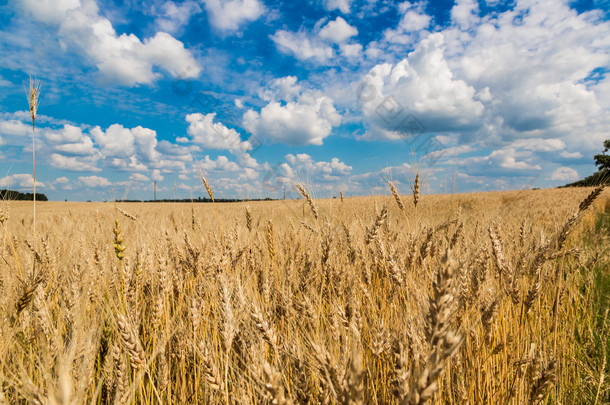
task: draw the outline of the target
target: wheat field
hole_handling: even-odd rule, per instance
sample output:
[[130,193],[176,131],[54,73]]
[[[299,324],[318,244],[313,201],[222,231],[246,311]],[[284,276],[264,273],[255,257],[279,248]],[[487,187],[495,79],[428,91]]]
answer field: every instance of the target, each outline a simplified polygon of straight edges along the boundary
[[602,189],[580,188],[429,196],[404,194],[389,184],[388,195],[317,200],[307,186],[298,189],[305,198],[297,200],[221,204],[85,203],[37,203],[36,240],[32,236],[32,203],[4,202],[1,206],[0,317],[0,403],[73,404],[83,403],[120,404],[185,403],[220,404],[465,404],[610,403],[607,357],[609,350],[608,307],[610,198]]

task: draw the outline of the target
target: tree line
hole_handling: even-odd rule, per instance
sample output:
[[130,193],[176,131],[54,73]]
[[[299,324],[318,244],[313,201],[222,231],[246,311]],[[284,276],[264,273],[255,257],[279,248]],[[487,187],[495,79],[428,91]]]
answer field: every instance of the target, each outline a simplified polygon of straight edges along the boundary
[[[6,189],[0,189],[0,200],[12,200],[33,201],[34,193],[23,193],[18,191]],[[42,193],[36,193],[36,200],[41,201],[49,201],[46,195]]]

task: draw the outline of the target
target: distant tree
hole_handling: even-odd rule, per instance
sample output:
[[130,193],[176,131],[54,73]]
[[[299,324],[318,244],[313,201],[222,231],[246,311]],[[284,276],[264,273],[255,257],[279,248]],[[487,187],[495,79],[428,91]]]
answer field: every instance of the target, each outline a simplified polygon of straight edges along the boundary
[[610,155],[606,155],[606,154],[610,149],[610,139],[604,141],[604,151],[600,154],[595,155],[594,158],[596,166],[598,166],[599,171],[610,170]]
[[610,150],[610,139],[603,141],[604,149],[602,153],[594,156],[595,165],[600,169],[594,174],[576,182],[565,185],[564,187],[585,187],[596,186],[605,183],[610,185],[610,155],[605,154]]
[[[17,200],[32,201],[34,197],[33,193],[22,193],[17,191],[11,190],[0,190],[0,199],[7,200]],[[49,201],[45,194],[40,193],[36,193],[36,199],[39,201]]]

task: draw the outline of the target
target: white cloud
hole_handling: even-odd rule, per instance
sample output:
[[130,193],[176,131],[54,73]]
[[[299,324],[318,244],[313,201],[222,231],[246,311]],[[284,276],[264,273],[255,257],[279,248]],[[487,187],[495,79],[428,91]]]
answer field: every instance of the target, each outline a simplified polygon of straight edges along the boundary
[[81,0],[21,0],[21,7],[26,11],[30,13],[38,20],[47,23],[52,23],[57,24],[61,23],[69,11],[77,9],[81,6]]
[[361,57],[362,52],[363,48],[361,44],[356,43],[354,44],[341,44],[340,47],[341,52],[342,56],[346,57],[347,58],[357,58]]
[[[414,44],[429,35],[428,28],[432,19],[425,11],[425,3],[421,2],[417,3],[412,3],[405,1],[399,5],[398,9],[402,15],[398,25],[394,28],[389,28],[383,31],[383,40],[379,45],[384,48],[393,49],[392,44],[399,44],[400,46],[396,49],[399,54],[404,54],[404,46]],[[378,45],[374,42],[368,45],[373,49]],[[384,53],[379,51],[372,53],[379,53],[378,57]]]
[[335,157],[328,161],[317,161],[308,154],[288,154],[284,156],[284,161],[271,168],[265,175],[262,184],[265,190],[273,195],[280,193],[283,189],[292,190],[295,184],[304,182],[311,185],[317,190],[324,190],[330,192],[336,192],[343,184],[343,189],[346,189],[344,184],[350,181],[351,167]]
[[322,64],[335,56],[332,48],[316,38],[310,38],[306,32],[292,32],[284,30],[279,30],[270,37],[273,40],[280,51],[292,55],[298,59],[303,61],[308,60],[312,60]]
[[470,28],[479,22],[478,11],[479,11],[478,4],[477,0],[457,0],[455,5],[451,10],[451,19],[453,23],[459,26],[462,30],[466,30]]
[[41,156],[44,160],[45,153],[49,153],[48,160],[53,167],[76,171],[96,171],[100,170],[97,166],[98,162],[117,169],[132,171],[146,171],[152,168],[172,170],[184,170],[184,163],[192,160],[190,150],[164,140],[159,142],[155,131],[140,126],[130,129],[116,123],[104,130],[97,126],[90,129],[88,134],[84,133],[82,129],[70,124],[64,124],[62,128],[57,129],[45,128],[39,128],[43,136],[42,141],[46,141],[46,146],[42,146]]
[[251,168],[244,168],[239,175],[239,180],[249,181],[257,179],[259,176],[259,172]]
[[295,170],[313,178],[326,181],[351,174],[352,167],[346,164],[336,157],[332,158],[330,162],[320,161],[316,161],[308,154],[289,154],[285,156],[286,162]]
[[358,30],[354,27],[350,25],[341,17],[337,17],[335,21],[330,21],[319,31],[319,36],[324,39],[329,40],[337,44],[341,44],[351,37],[358,35]]
[[216,114],[211,112],[205,115],[198,113],[194,113],[186,116],[186,120],[189,124],[187,132],[196,144],[208,149],[214,149],[227,150],[236,155],[240,155],[253,148],[249,141],[242,141],[239,133],[233,129],[228,128],[219,122],[214,122]]
[[[319,64],[327,64],[331,62],[336,63],[333,59],[340,55],[347,59],[351,63],[355,63],[354,59],[362,54],[362,45],[354,42],[350,44],[349,39],[359,34],[358,30],[354,27],[350,25],[341,17],[337,18],[326,23],[327,19],[323,18],[318,21],[311,32],[302,29],[297,32],[292,32],[284,30],[278,30],[270,37],[275,43],[279,51],[293,56],[302,61],[307,61]],[[325,23],[327,24],[320,28]]]
[[[16,188],[29,190],[33,189],[34,182],[32,174],[14,174],[0,178],[0,187],[5,188]],[[37,180],[36,183],[37,188],[40,187],[45,187],[45,183],[41,182]]]
[[66,184],[70,182],[70,181],[67,177],[63,176],[62,177],[55,178],[57,179],[52,183],[57,184]]
[[135,138],[132,132],[128,129],[119,124],[112,124],[104,133],[99,126],[94,127],[91,131],[97,145],[100,146],[102,152],[105,156],[116,157],[127,157],[131,155],[135,152],[134,142]]
[[29,125],[17,120],[4,120],[0,122],[0,134],[4,135],[17,137],[21,136],[23,137],[31,135],[32,127]]
[[82,176],[78,177],[79,181],[88,187],[93,188],[101,188],[111,186],[112,184],[107,178],[98,176]]
[[408,32],[413,32],[423,30],[427,28],[430,25],[431,17],[416,8],[410,8],[405,7],[403,15],[399,24],[399,26],[403,31]]
[[150,180],[150,178],[140,173],[135,173],[131,175],[130,175],[129,179],[135,181],[145,182],[149,182]]
[[222,31],[236,31],[245,23],[258,19],[264,13],[264,7],[260,1],[256,0],[204,0],[205,6],[209,16],[209,21],[213,26]]
[[565,151],[561,153],[560,156],[567,159],[579,159],[583,157],[583,154],[579,152],[571,152]]
[[291,145],[305,145],[310,144],[321,145],[324,139],[331,134],[333,127],[338,126],[342,119],[335,109],[332,99],[318,92],[307,90],[301,93],[296,100],[284,103],[274,100],[270,101],[259,113],[251,109],[244,114],[244,126],[249,132],[262,139],[266,139],[275,142]]
[[49,129],[43,131],[44,137],[52,144],[55,151],[70,155],[89,156],[95,156],[98,152],[95,148],[93,142],[90,137],[84,134],[81,128],[69,124],[65,124],[62,129],[54,130]]
[[504,169],[523,170],[540,170],[541,166],[538,164],[531,164],[526,162],[522,160],[518,160],[518,157],[514,149],[511,148],[503,150],[499,150],[492,152],[489,157],[489,161],[497,163],[500,167]]
[[454,9],[454,22],[461,27],[468,26],[468,33],[452,28],[445,30],[451,65],[467,82],[477,89],[488,88],[490,102],[486,104],[487,137],[507,142],[515,138],[560,138],[569,149],[590,153],[598,148],[606,135],[610,122],[603,100],[607,92],[600,87],[584,82],[592,70],[610,64],[610,48],[607,41],[600,40],[610,29],[610,22],[600,19],[595,10],[579,14],[565,2],[547,1],[534,2],[526,1],[517,2],[514,8],[496,15],[487,15],[480,23],[471,11],[476,4],[466,1],[459,4],[461,11]]
[[161,154],[156,150],[157,144],[157,138],[156,131],[138,126],[130,130],[134,138],[135,144],[139,152],[139,156],[148,162],[155,162],[161,158]]
[[153,169],[152,176],[151,174],[152,179],[159,182],[164,180],[164,177],[161,173],[159,169],[155,169],[154,171]]
[[49,162],[53,167],[72,171],[101,171],[96,165],[98,159],[94,158],[73,156],[66,156],[56,153],[52,153],[50,156]]
[[192,15],[199,13],[201,9],[198,3],[194,1],[185,1],[181,3],[177,3],[173,1],[166,1],[161,7],[161,14],[156,17],[155,22],[157,26],[161,31],[170,33],[171,34],[179,33],[185,25],[187,25]]
[[302,90],[301,86],[297,84],[297,76],[285,76],[287,77],[277,78],[272,81],[270,85],[259,94],[262,99],[266,101],[275,100],[293,101],[300,94]]
[[563,150],[566,146],[565,142],[560,139],[550,139],[530,138],[525,139],[521,139],[516,141],[511,144],[512,147],[531,151],[546,152],[558,151]]
[[93,0],[62,0],[58,2],[47,0],[38,1],[26,0],[22,3],[24,10],[41,22],[58,25],[60,37],[69,44],[78,47],[96,66],[105,77],[125,85],[150,84],[160,77],[157,67],[174,76],[197,77],[201,69],[191,53],[185,49],[183,44],[166,32],[157,32],[154,36],[143,41],[133,34],[117,34],[110,21],[100,15],[97,5]]
[[564,181],[575,181],[579,179],[579,175],[577,171],[571,168],[567,167],[559,167],[553,172],[551,176],[551,180]]
[[421,122],[427,132],[438,132],[471,128],[481,126],[480,120],[484,110],[483,104],[475,98],[475,89],[464,81],[455,78],[444,56],[443,34],[435,33],[419,43],[414,51],[396,65],[386,63],[375,66],[367,75],[358,87],[358,95],[365,116],[372,127],[365,137],[376,138],[399,139],[404,131],[403,124],[410,114]]
[[236,163],[231,161],[225,156],[218,156],[216,160],[210,159],[209,155],[206,155],[204,159],[200,164],[202,170],[207,171],[237,172],[241,170],[240,166]]
[[[451,11],[451,24],[430,36],[431,19],[425,12],[425,3],[403,3],[398,7],[402,17],[396,27],[386,30],[381,40],[371,42],[364,53],[368,59],[403,60],[398,63],[377,65],[364,80],[364,96],[361,100],[366,129],[363,139],[400,139],[399,124],[384,107],[393,107],[411,114],[424,125],[425,131],[436,135],[440,132],[454,134],[457,142],[481,148],[502,150],[493,156],[484,156],[473,163],[472,173],[492,164],[491,175],[523,176],[529,171],[533,173],[550,172],[567,159],[581,159],[598,151],[610,128],[610,78],[596,72],[603,71],[610,63],[610,44],[606,39],[610,24],[597,9],[578,13],[567,1],[518,1],[507,10],[480,16],[479,3],[473,0],[458,0]],[[395,97],[383,106],[384,97]],[[405,58],[405,49],[415,49]]]
[[514,176],[528,176],[537,175],[542,169],[541,162],[532,151],[520,151],[515,148],[507,147],[507,148],[495,150],[486,156],[481,156],[469,157],[462,159],[458,162],[460,168],[467,174],[473,176],[499,177]]
[[336,9],[340,10],[341,12],[345,14],[350,13],[350,8],[352,0],[323,0],[323,2],[324,6],[327,11],[332,11]]

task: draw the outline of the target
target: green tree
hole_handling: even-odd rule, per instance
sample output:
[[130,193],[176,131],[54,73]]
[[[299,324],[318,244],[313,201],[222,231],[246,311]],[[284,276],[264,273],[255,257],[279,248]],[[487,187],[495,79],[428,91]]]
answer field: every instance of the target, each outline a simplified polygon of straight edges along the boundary
[[599,171],[601,171],[610,170],[610,155],[606,155],[606,154],[610,149],[610,139],[604,141],[604,151],[600,154],[595,155],[594,158],[596,166],[598,166]]

